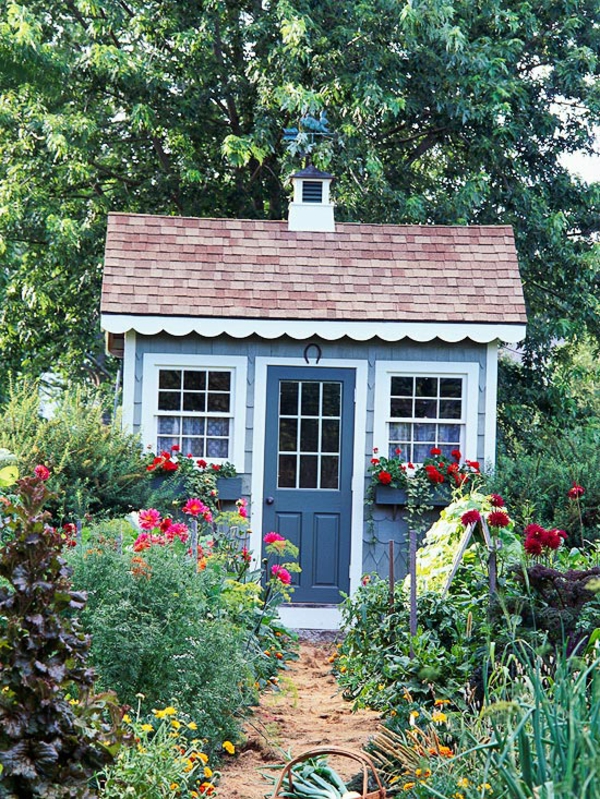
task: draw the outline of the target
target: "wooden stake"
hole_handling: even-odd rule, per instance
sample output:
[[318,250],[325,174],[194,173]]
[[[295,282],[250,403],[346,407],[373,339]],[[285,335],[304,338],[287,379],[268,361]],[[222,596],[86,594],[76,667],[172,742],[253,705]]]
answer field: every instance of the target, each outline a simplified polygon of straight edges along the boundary
[[410,585],[410,657],[414,658],[413,640],[417,632],[417,577],[416,570],[417,535],[415,529],[409,529],[409,563]]
[[394,557],[394,541],[390,539],[389,544],[389,608],[391,613],[394,609],[395,595],[395,580]]

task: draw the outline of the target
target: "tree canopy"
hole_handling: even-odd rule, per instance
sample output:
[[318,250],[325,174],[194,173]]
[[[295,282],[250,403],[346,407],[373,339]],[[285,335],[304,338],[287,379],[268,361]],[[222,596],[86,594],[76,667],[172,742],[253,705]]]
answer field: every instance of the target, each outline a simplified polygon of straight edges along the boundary
[[[98,306],[105,221],[108,210],[169,214],[281,218],[286,212],[287,177],[300,163],[283,140],[282,129],[326,108],[334,137],[315,148],[314,162],[334,173],[338,219],[373,222],[514,225],[530,317],[525,362],[541,381],[552,344],[586,334],[600,339],[598,234],[600,227],[600,185],[574,178],[561,163],[564,153],[594,150],[594,126],[600,121],[600,2],[593,0],[364,0],[343,4],[338,0],[68,0],[52,3],[4,0],[0,34],[0,348],[5,374],[37,374],[49,368],[102,374]],[[482,302],[503,302],[499,297],[482,297]]]

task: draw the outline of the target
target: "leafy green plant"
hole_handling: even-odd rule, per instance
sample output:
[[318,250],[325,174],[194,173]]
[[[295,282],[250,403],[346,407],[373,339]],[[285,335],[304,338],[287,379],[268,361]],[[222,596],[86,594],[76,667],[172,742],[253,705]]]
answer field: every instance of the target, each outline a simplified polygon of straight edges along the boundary
[[121,749],[115,760],[98,775],[101,799],[120,799],[127,797],[138,799],[187,799],[200,796],[216,796],[215,784],[220,774],[208,766],[209,758],[203,751],[203,742],[198,736],[198,725],[192,720],[184,716],[173,706],[155,709],[149,718],[142,715],[139,702],[135,719],[125,714],[124,722],[131,738],[131,745]]
[[185,554],[186,546],[179,541],[167,546],[154,546],[138,554],[128,550],[121,552],[110,543],[88,541],[87,545],[71,554],[76,585],[89,593],[89,601],[81,620],[92,637],[92,659],[103,685],[117,691],[122,701],[134,707],[138,693],[144,694],[142,710],[148,713],[153,707],[174,703],[197,722],[203,738],[208,739],[208,750],[213,751],[226,739],[234,740],[240,736],[240,710],[252,699],[252,674],[242,654],[244,638],[239,628],[220,617],[223,580],[218,570],[208,569],[199,571],[196,563]]
[[31,473],[35,464],[43,464],[51,470],[50,487],[55,496],[48,497],[47,506],[55,520],[70,521],[83,518],[85,514],[104,515],[123,513],[143,505],[148,488],[145,470],[140,454],[140,445],[137,437],[122,431],[118,422],[108,425],[103,422],[104,407],[100,395],[77,389],[66,391],[59,396],[51,419],[44,419],[41,415],[39,387],[36,382],[13,387],[9,400],[0,413],[0,446],[7,447],[16,455],[19,468],[22,473]]
[[[51,495],[45,482],[50,475],[44,467],[37,467],[36,475],[18,481],[15,501],[0,498],[0,505],[10,536],[0,550],[0,576],[5,580],[0,589],[0,759],[3,796],[24,798],[41,797],[68,799],[92,796],[88,783],[94,772],[110,758],[110,741],[116,744],[120,714],[112,696],[92,697],[94,674],[88,665],[89,638],[83,633],[75,616],[83,611],[86,599],[84,594],[72,590],[69,568],[62,554],[65,536],[48,525],[49,515],[42,510]],[[108,712],[112,712],[112,723],[108,724]]]

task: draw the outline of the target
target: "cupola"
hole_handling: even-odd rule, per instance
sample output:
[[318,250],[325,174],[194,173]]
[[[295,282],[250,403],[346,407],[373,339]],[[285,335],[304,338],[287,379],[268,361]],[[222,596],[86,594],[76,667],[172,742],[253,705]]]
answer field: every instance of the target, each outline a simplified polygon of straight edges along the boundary
[[330,197],[330,187],[334,176],[319,170],[312,165],[308,166],[292,175],[292,180],[294,192],[293,200],[290,204],[288,218],[288,230],[293,231],[335,232],[334,207]]

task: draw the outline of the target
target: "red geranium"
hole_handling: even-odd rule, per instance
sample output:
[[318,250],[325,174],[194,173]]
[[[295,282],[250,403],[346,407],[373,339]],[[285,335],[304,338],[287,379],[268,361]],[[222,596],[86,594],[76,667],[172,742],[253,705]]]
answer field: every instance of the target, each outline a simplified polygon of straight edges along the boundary
[[381,471],[378,475],[379,482],[383,484],[384,485],[389,485],[392,481],[392,476],[389,472],[385,471]]
[[437,456],[442,454],[441,451],[441,449],[437,447],[433,447],[432,449],[431,447],[430,454],[432,456]]
[[424,468],[426,472],[428,478],[432,483],[436,484],[440,484],[444,483],[444,476],[435,466],[431,465],[426,465]]

